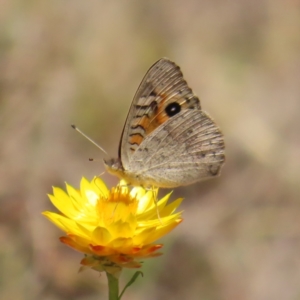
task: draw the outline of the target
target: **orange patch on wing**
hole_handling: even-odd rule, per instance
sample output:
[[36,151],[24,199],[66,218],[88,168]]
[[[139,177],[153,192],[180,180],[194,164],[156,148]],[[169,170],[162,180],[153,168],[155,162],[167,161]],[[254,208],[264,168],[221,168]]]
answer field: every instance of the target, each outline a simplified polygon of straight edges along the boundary
[[[147,135],[151,133],[153,131],[160,125],[155,118],[153,120],[150,116],[150,118],[146,115],[142,117],[141,117],[139,121],[138,120],[137,125],[141,126],[144,130],[146,134]],[[134,137],[133,135],[132,137]]]
[[167,105],[166,104],[168,97],[169,96],[165,94],[161,94],[159,95],[161,99],[161,100],[158,105],[156,113],[152,122],[158,124],[157,126],[164,123],[165,122],[169,119],[169,116],[166,114],[165,109]]
[[147,130],[150,125],[150,120],[148,116],[147,115],[143,115],[145,116],[141,117],[138,123],[138,125],[140,125],[147,133]]
[[142,142],[144,138],[139,134],[135,134],[131,136],[130,137],[130,141],[129,139],[130,144],[133,144],[131,145],[135,144],[140,145]]
[[[133,124],[133,126],[137,126],[138,125],[142,127],[146,134],[146,136],[150,134],[152,132],[162,124],[164,123],[170,118],[165,111],[166,106],[171,102],[170,100],[172,99],[172,102],[179,100],[174,97],[170,98],[171,97],[167,94],[159,94],[160,101],[159,99],[158,104],[152,111],[150,115],[145,115],[139,118],[135,124]],[[135,144],[140,145],[144,138],[139,134],[135,134],[131,136],[130,141],[131,144]]]

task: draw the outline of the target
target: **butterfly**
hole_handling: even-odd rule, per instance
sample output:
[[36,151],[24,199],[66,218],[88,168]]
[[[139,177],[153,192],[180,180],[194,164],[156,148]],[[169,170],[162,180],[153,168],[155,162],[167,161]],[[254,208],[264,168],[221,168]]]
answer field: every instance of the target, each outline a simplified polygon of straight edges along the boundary
[[118,158],[103,161],[108,172],[125,180],[128,184],[137,186],[171,188],[191,184],[206,178],[217,176],[225,160],[225,149],[224,138],[220,130],[213,121],[201,108],[199,99],[194,94],[187,84],[179,67],[173,62],[166,58],[162,58],[152,65],[143,79],[134,97],[124,126],[119,145]]

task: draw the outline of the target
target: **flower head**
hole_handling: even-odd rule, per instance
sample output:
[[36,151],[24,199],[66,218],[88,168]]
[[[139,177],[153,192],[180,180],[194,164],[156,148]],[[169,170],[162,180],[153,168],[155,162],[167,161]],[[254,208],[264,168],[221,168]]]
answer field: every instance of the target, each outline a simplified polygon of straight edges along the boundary
[[82,266],[87,266],[99,271],[105,271],[116,275],[123,267],[132,268],[137,268],[141,266],[141,259],[157,256],[161,254],[157,252],[163,245],[154,242],[175,228],[182,221],[180,212],[174,212],[183,199],[174,200],[171,204],[167,204],[170,194],[159,200],[156,199],[158,189],[146,190],[141,187],[128,188],[122,181],[119,185],[109,190],[100,178],[96,177],[90,182],[86,179],[82,178],[79,191],[67,184],[67,193],[59,188],[53,187],[53,195],[49,195],[51,202],[62,213],[45,212],[43,213],[48,219],[65,232],[66,236],[60,238],[61,242],[85,254],[85,258],[81,262]]

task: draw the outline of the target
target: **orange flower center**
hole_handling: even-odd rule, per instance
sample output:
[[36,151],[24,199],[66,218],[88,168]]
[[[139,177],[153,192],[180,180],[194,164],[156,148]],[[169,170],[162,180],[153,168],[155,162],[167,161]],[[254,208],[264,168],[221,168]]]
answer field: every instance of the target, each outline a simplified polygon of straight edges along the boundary
[[129,215],[135,216],[137,211],[138,206],[138,202],[136,197],[131,196],[127,187],[120,187],[118,186],[113,188],[107,197],[100,197],[97,204],[97,211],[98,215],[106,224],[110,224],[119,220],[125,221]]

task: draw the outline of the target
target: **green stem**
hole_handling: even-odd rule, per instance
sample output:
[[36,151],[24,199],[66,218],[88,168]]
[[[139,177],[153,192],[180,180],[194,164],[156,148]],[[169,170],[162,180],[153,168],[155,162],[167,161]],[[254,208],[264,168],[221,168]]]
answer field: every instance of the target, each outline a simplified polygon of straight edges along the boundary
[[119,283],[118,279],[109,273],[106,273],[108,281],[109,295],[109,300],[119,300]]

